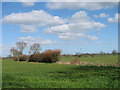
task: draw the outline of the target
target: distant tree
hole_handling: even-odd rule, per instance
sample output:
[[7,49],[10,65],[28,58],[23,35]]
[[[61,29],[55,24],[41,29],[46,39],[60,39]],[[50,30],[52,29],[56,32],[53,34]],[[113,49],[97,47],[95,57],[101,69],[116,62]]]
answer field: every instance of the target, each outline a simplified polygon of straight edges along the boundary
[[8,55],[7,58],[11,59],[12,57],[12,55]]
[[21,54],[21,52],[16,49],[14,47],[10,49],[10,52],[14,58],[15,57],[17,56],[18,58]]
[[103,51],[100,51],[100,54],[101,56],[105,54],[104,53]]
[[30,51],[28,51],[34,54],[38,53],[41,49],[40,44],[38,43],[36,43],[30,46]]
[[76,52],[76,55],[79,57],[81,57],[81,53],[80,52]]
[[80,52],[76,52],[76,55],[81,55],[81,53]]
[[117,53],[117,50],[113,50],[112,53],[114,55],[118,54]]
[[20,54],[22,54],[24,49],[25,49],[25,48],[27,44],[28,43],[22,42],[17,42],[16,45],[18,49],[20,52]]

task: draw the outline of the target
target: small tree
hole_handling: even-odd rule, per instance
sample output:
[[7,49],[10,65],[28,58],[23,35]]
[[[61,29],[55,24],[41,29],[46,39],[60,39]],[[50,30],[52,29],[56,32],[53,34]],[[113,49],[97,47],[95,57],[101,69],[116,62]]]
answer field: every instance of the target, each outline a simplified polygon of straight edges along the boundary
[[80,52],[76,52],[76,55],[81,55],[81,53]]
[[18,58],[21,54],[21,52],[16,49],[14,47],[10,49],[10,52],[14,58],[15,57],[17,56]]
[[104,53],[103,51],[100,51],[100,54],[101,56],[105,54]]
[[80,52],[76,52],[76,55],[80,57],[81,57],[81,53]]
[[113,50],[112,53],[114,55],[118,54],[117,53],[117,50]]
[[30,51],[28,51],[34,54],[38,53],[41,49],[40,44],[38,43],[36,43],[30,46]]
[[20,52],[20,54],[22,54],[24,49],[25,49],[25,48],[27,44],[28,43],[22,42],[17,42],[16,45],[18,49]]
[[12,55],[8,55],[7,58],[10,59],[12,58]]

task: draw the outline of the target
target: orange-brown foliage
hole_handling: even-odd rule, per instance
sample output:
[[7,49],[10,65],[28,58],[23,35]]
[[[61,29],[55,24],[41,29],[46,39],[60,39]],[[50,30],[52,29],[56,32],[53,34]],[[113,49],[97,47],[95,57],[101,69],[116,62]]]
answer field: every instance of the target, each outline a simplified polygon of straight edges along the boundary
[[28,61],[29,60],[29,56],[25,55],[22,54],[19,59],[19,61]]
[[44,62],[51,63],[55,62],[59,60],[59,58],[61,51],[59,50],[46,50],[45,52],[41,53],[39,53],[31,55],[29,61],[32,62]]

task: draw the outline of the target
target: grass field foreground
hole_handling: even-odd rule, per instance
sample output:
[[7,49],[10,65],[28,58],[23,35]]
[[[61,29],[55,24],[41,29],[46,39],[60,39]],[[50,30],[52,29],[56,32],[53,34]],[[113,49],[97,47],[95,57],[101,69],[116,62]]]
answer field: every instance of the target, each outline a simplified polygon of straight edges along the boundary
[[34,63],[22,62],[18,62],[10,60],[3,60],[3,64],[2,68],[3,72],[3,79],[2,83],[3,88],[117,88],[119,87],[118,78],[119,78],[118,71],[120,68],[111,66],[89,66],[71,65],[67,65],[59,64],[53,63],[55,64],[45,63]]

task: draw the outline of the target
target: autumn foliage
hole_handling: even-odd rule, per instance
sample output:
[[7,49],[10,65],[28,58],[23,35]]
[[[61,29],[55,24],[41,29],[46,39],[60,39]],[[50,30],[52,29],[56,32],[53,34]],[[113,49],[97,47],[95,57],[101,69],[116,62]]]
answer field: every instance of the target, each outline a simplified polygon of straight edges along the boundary
[[19,61],[28,61],[29,60],[29,56],[28,55],[24,55],[22,54],[19,59]]
[[46,50],[45,52],[41,53],[37,53],[30,56],[29,61],[30,62],[40,62],[53,63],[58,61],[60,56],[61,51],[59,50]]

